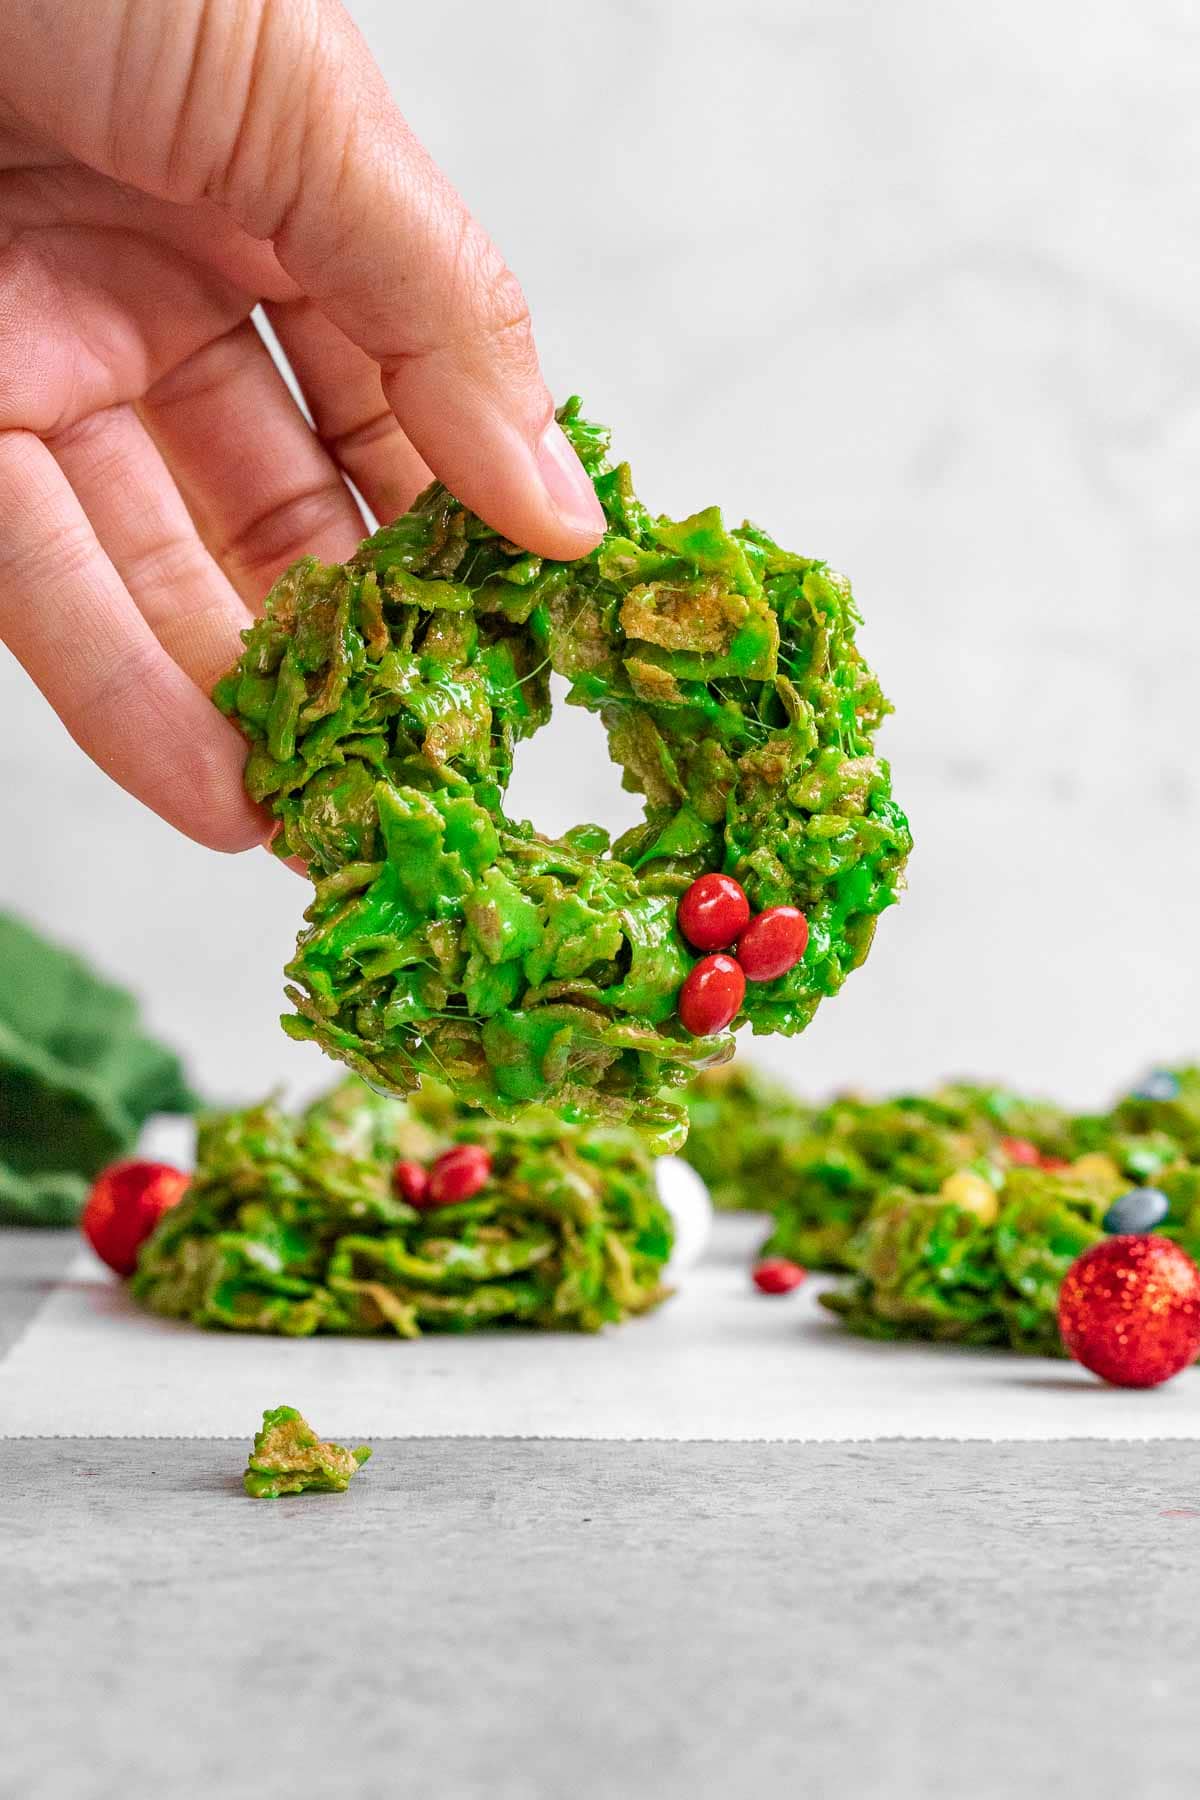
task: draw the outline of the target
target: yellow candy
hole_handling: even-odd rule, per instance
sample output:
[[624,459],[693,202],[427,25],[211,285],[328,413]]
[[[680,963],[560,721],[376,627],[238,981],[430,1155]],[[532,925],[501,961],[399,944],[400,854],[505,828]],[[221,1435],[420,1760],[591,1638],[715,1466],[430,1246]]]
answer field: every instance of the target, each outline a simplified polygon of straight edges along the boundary
[[998,1196],[992,1185],[980,1174],[967,1170],[960,1170],[947,1177],[941,1185],[940,1195],[943,1200],[973,1214],[985,1225],[995,1222],[999,1209]]
[[1111,1157],[1104,1153],[1095,1152],[1084,1154],[1075,1160],[1071,1169],[1073,1175],[1086,1181],[1099,1183],[1111,1187],[1119,1187],[1125,1185],[1119,1169]]

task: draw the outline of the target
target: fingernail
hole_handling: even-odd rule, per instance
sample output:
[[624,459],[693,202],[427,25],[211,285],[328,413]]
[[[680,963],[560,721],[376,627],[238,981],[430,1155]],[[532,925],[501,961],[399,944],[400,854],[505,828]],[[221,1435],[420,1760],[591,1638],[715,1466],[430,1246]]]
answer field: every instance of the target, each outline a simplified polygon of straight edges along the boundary
[[595,543],[606,529],[605,517],[592,485],[577,456],[558,424],[552,421],[541,438],[536,454],[539,472],[549,499],[563,524]]
[[298,855],[288,856],[280,856],[276,848],[277,839],[283,830],[283,821],[274,821],[268,834],[261,847],[265,849],[268,854],[298,875],[307,878],[309,873],[306,863]]

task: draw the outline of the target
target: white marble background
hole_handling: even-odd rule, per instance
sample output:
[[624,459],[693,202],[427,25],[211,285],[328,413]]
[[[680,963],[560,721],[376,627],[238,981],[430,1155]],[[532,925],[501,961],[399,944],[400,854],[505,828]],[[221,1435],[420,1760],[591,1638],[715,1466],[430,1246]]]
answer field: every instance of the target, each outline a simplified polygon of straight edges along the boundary
[[[849,572],[868,622],[864,641],[898,707],[884,740],[917,835],[909,897],[883,920],[872,959],[800,1042],[763,1041],[755,1053],[806,1086],[917,1083],[951,1071],[991,1073],[1091,1102],[1148,1059],[1200,1050],[1198,790],[1193,722],[1200,661],[1200,221],[1200,22],[1184,0],[1011,0],[1004,8],[942,0],[444,0],[425,8],[361,0],[354,8],[413,123],[501,242],[528,287],[552,384],[612,422],[650,502],[672,512],[718,501]],[[322,1063],[278,1032],[280,979],[305,889],[261,854],[222,860],[175,836],[87,765],[17,668],[0,652],[0,903],[20,907],[142,989],[156,1026],[190,1048],[198,1080],[215,1094],[317,1085]],[[591,720],[565,713],[523,757],[512,800],[546,826],[630,817]]]

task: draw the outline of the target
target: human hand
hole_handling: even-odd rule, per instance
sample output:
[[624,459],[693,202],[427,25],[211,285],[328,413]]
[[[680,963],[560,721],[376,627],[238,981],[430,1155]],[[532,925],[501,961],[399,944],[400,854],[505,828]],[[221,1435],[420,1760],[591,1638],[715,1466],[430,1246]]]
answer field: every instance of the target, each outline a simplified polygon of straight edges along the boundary
[[[402,512],[433,472],[492,526],[539,554],[566,559],[588,552],[604,524],[589,482],[554,421],[518,283],[400,117],[362,40],[336,0],[104,0],[68,6],[9,0],[0,9],[0,634],[95,762],[165,819],[210,848],[236,851],[266,840],[270,825],[242,793],[243,742],[207,699],[214,678],[235,660],[250,610],[283,567],[305,552],[341,561],[363,535],[346,474],[381,518]],[[317,427],[309,429],[248,316],[260,300],[293,366]]]

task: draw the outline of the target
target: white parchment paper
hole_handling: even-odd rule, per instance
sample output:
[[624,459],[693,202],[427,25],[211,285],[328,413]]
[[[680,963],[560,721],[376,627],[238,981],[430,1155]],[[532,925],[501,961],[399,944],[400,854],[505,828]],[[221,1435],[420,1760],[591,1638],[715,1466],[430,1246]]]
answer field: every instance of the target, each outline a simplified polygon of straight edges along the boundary
[[596,1336],[503,1333],[418,1340],[270,1339],[206,1332],[143,1314],[86,1252],[0,1367],[0,1436],[250,1436],[265,1407],[285,1402],[302,1408],[321,1432],[335,1437],[518,1436],[601,1439],[848,1440],[894,1437],[1047,1439],[1067,1437],[1188,1438],[1200,1435],[1200,1370],[1150,1393],[1109,1389],[1072,1364],[993,1353],[863,1342],[846,1334],[816,1303],[816,1282],[785,1299],[762,1298],[750,1285],[747,1263],[761,1225],[722,1218],[707,1259],[685,1277],[679,1294],[657,1314]]

